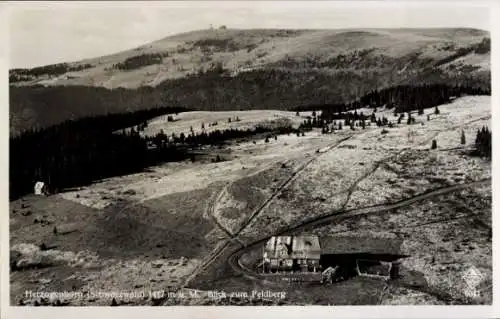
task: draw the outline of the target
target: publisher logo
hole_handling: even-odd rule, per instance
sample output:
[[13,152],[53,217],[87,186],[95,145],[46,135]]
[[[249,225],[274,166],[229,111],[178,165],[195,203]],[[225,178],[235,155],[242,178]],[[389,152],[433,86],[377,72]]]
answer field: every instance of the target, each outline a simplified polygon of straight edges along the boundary
[[462,273],[462,277],[465,282],[466,286],[464,289],[464,294],[468,297],[469,297],[473,298],[481,296],[477,288],[478,285],[484,280],[484,276],[483,275],[476,267],[472,266],[466,270]]

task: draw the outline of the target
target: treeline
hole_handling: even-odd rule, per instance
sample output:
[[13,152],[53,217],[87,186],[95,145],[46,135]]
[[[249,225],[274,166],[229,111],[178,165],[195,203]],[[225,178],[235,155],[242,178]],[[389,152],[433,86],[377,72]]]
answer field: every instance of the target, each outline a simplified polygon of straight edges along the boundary
[[[193,131],[187,134],[181,133],[177,135],[173,133],[169,136],[162,131],[153,136],[147,136],[143,139],[153,143],[156,150],[166,146],[170,147],[182,145],[185,146],[194,147],[204,145],[219,145],[229,140],[254,136],[258,134],[271,133],[274,135],[279,134],[287,134],[298,131],[290,125],[272,128],[261,125],[257,125],[255,128],[237,129],[232,128],[219,130],[213,130],[208,132],[204,131],[197,133]],[[134,130],[131,134],[133,135],[138,131]]]
[[167,52],[163,53],[159,53],[143,54],[136,56],[131,57],[126,59],[122,62],[117,63],[113,65],[113,68],[123,70],[132,70],[144,67],[149,65],[161,63],[164,57],[168,57],[169,54]]
[[136,110],[165,105],[179,105],[195,110],[212,111],[266,109],[289,110],[305,105],[330,105],[341,104],[352,101],[374,90],[390,87],[405,80],[408,86],[414,86],[414,83],[431,84],[461,85],[467,87],[479,87],[487,93],[490,89],[489,73],[474,75],[464,75],[454,78],[438,70],[431,71],[413,76],[409,79],[390,70],[386,72],[371,70],[361,72],[337,71],[331,74],[314,70],[295,71],[291,70],[265,69],[240,73],[235,76],[223,76],[225,71],[218,63],[208,72],[204,72],[184,78],[168,80],[156,87],[142,87],[134,90],[121,88],[110,90],[103,88],[76,86],[54,87],[11,87],[10,102],[12,117],[11,132],[18,132],[35,125],[42,127],[59,123],[67,119],[101,114]]
[[14,82],[30,80],[34,77],[38,77],[43,75],[56,76],[69,72],[79,71],[93,67],[91,64],[83,64],[72,66],[66,63],[55,64],[27,69],[15,69],[9,70],[9,82]]
[[491,42],[490,38],[484,38],[481,42],[465,47],[457,48],[455,53],[449,56],[435,62],[433,66],[439,66],[471,53],[480,54],[485,54],[491,52]]
[[378,107],[384,105],[388,108],[395,108],[395,111],[399,113],[428,108],[449,102],[451,97],[455,97],[463,95],[491,95],[491,89],[478,87],[452,86],[444,84],[434,84],[432,85],[421,85],[411,86],[407,85],[401,86],[397,86],[380,90],[374,90],[362,97],[356,102],[358,106]]
[[384,106],[389,109],[394,109],[394,113],[400,113],[409,112],[417,110],[420,112],[424,109],[433,107],[450,102],[452,97],[458,97],[464,95],[491,95],[491,88],[455,86],[440,84],[426,85],[414,86],[406,85],[387,88],[380,90],[373,90],[359,99],[349,103],[341,104],[332,104],[301,106],[295,109],[298,111],[322,110],[321,118],[325,120],[339,119],[342,118],[342,113],[350,110],[354,110],[362,107],[375,108]]
[[112,132],[166,113],[185,111],[181,108],[162,108],[121,114],[114,114],[84,118],[79,120],[66,122],[40,130],[32,129],[17,137],[11,137],[9,146],[10,166],[10,197],[15,198],[32,191],[34,181],[41,180],[48,182],[51,187],[60,188],[86,184],[98,179],[140,170],[148,164],[148,158],[145,154],[147,146],[144,140],[137,134],[121,135]]
[[[166,136],[162,131],[155,136],[141,136],[140,131],[147,127],[147,120],[163,114],[183,111],[178,108],[164,108],[131,113],[90,117],[74,121],[69,121],[40,130],[30,130],[19,136],[10,138],[10,198],[14,199],[32,192],[35,181],[45,181],[53,193],[61,189],[84,185],[100,179],[137,172],[147,167],[163,162],[183,160],[190,157],[190,152],[193,147],[210,144],[219,144],[230,139],[246,137],[261,133],[279,134],[293,132],[293,127],[286,125],[275,127],[259,126],[253,129],[240,130],[232,129],[195,133]],[[124,127],[134,127],[127,132]]]

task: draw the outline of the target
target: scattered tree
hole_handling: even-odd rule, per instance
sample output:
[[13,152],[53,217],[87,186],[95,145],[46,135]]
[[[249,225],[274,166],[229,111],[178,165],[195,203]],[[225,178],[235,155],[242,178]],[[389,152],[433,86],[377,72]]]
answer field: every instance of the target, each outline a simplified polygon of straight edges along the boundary
[[437,147],[437,141],[436,140],[432,140],[431,150],[432,149],[436,149]]
[[461,136],[461,144],[464,145],[466,144],[466,138],[465,133],[462,129]]
[[408,113],[407,125],[409,125],[413,122],[412,121],[411,113]]
[[476,151],[479,156],[487,158],[491,158],[491,132],[488,128],[483,126],[481,130],[478,129],[475,142],[475,147]]

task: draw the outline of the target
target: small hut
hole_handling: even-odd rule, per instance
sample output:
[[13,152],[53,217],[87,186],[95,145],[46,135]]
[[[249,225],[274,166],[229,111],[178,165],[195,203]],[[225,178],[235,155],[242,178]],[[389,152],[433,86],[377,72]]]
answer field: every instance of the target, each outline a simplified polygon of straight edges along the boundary
[[35,183],[34,190],[34,194],[37,195],[46,195],[48,194],[47,187],[45,183],[40,181],[38,181]]
[[408,257],[401,250],[402,240],[394,238],[376,238],[369,236],[327,236],[320,239],[321,245],[321,263],[324,268],[340,266],[336,274],[341,275],[345,278],[358,275],[367,276],[379,276],[393,279],[399,277],[400,259]]

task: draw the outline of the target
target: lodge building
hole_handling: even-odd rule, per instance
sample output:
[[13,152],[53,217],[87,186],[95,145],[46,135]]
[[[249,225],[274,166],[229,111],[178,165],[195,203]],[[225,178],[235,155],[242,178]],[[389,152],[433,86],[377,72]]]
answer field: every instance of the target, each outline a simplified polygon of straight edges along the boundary
[[321,252],[318,236],[275,236],[268,241],[264,249],[263,258],[263,273],[294,272],[321,272],[320,262]]
[[400,258],[409,257],[401,253],[401,240],[391,239],[363,237],[322,237],[321,239],[317,236],[274,236],[269,239],[263,249],[263,256],[260,271],[265,275],[290,275],[305,281],[323,281],[326,274],[328,281],[345,279],[354,276],[376,276],[393,279],[398,277]]

